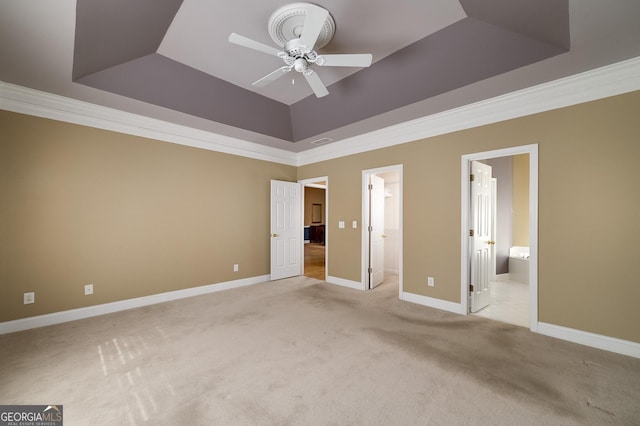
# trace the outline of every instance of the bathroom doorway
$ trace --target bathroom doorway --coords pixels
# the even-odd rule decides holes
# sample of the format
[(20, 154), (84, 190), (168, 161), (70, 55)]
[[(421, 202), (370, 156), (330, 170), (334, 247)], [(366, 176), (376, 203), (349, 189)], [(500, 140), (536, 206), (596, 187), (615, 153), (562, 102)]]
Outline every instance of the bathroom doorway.
[[(462, 296), (464, 311), (476, 315), (529, 328), (535, 332), (537, 328), (537, 264), (537, 186), (537, 145), (532, 145), (463, 156), (463, 172), (466, 179), (463, 183), (463, 236), (462, 261), (463, 291)], [(491, 203), (495, 211), (494, 220), (487, 219), (487, 225), (479, 224), (478, 220), (484, 216), (473, 211), (476, 201), (472, 178), (474, 166), (489, 170), (489, 176), (494, 184)], [(494, 259), (487, 270), (478, 265), (479, 259), (487, 258), (490, 253)], [(487, 226), (487, 236), (478, 238), (478, 231)], [(475, 186), (480, 184), (480, 180), (475, 180)]]

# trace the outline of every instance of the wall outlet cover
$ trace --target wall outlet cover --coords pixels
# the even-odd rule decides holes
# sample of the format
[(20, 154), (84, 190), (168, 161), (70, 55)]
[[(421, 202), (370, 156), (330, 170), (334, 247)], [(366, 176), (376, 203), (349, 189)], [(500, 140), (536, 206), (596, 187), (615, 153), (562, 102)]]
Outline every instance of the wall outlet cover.
[(26, 304), (31, 304), (35, 303), (35, 292), (28, 292), (23, 294), (23, 303)]

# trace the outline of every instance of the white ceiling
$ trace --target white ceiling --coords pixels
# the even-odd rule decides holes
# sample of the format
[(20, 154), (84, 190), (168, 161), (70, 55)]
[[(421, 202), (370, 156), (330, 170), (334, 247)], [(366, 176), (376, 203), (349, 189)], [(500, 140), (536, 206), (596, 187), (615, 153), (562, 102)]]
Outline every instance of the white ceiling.
[[(296, 77), (296, 85), (289, 76), (263, 88), (255, 88), (250, 84), (284, 64), (277, 58), (230, 44), (227, 40), (230, 33), (234, 32), (277, 48), (269, 36), (267, 23), (271, 14), (285, 3), (281, 0), (218, 0), (185, 0), (158, 49), (158, 53), (196, 69), (283, 103), (290, 105), (313, 94), (304, 80)], [(397, 0), (393, 2), (377, 0), (326, 0), (321, 5), (330, 12), (336, 23), (336, 33), (331, 43), (321, 50), (325, 53), (372, 53), (375, 62), (398, 50), (466, 17), (459, 2), (450, 0), (417, 1), (413, 0)], [(351, 68), (324, 67), (316, 70), (327, 87), (360, 69)]]

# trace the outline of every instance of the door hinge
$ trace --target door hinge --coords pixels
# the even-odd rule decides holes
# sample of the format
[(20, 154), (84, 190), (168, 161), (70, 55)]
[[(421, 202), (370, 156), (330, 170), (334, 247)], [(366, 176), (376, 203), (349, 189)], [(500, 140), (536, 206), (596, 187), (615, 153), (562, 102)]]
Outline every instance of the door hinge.
[(474, 291), (474, 286), (472, 285), (469, 286), (469, 291), (472, 292)]
[(368, 187), (369, 190), (373, 190), (373, 185), (371, 184), (369, 184)]
[(475, 179), (475, 178), (474, 174), (470, 174), (470, 180), (472, 183)]
[(469, 232), (469, 236), (472, 237), (474, 236), (474, 231), (472, 228)]
[(372, 225), (368, 226), (368, 231), (371, 232), (373, 231), (373, 227), (371, 226)]
[(373, 270), (370, 266), (368, 269), (368, 274), (372, 274), (373, 272)]

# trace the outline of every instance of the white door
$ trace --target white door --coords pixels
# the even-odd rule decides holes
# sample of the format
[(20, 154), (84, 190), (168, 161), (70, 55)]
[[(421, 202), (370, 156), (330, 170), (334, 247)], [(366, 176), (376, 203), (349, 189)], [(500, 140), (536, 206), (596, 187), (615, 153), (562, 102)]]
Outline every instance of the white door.
[(369, 257), (370, 261), (369, 270), (369, 289), (374, 288), (379, 285), (384, 281), (384, 212), (385, 205), (384, 188), (384, 180), (376, 175), (371, 175), (369, 189), (370, 198), (369, 233)]
[(301, 258), (300, 251), (302, 234), (301, 219), (301, 185), (297, 183), (271, 180), (271, 270), (271, 280), (281, 279), (301, 274)]
[(492, 282), (496, 281), (496, 254), (497, 248), (496, 244), (497, 224), (497, 178), (493, 177), (491, 179), (491, 236), (490, 240), (492, 241), (490, 255), (491, 253), (490, 264), (490, 281)]
[(472, 161), (471, 168), (471, 198), (470, 202), (471, 210), (470, 251), (471, 255), (470, 278), (471, 312), (476, 312), (489, 305), (491, 300), (490, 291), (490, 282), (492, 255), (495, 242), (491, 239), (493, 235), (492, 226), (492, 213), (493, 207), (491, 178), (493, 173), (491, 167), (476, 161)]

